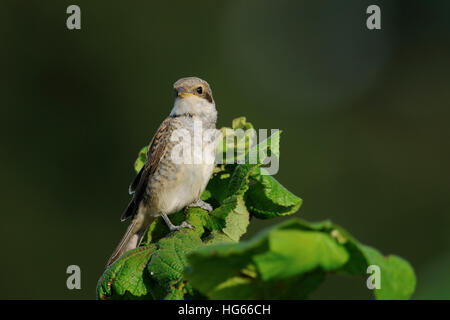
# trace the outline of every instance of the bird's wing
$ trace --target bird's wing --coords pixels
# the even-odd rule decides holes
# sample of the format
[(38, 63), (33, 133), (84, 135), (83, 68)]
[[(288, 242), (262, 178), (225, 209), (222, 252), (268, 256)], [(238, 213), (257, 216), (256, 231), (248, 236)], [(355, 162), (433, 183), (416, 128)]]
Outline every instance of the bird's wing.
[(127, 219), (129, 217), (134, 217), (140, 202), (145, 192), (149, 178), (155, 171), (158, 165), (160, 160), (165, 153), (167, 144), (170, 138), (170, 125), (174, 118), (168, 117), (163, 121), (151, 141), (148, 148), (147, 155), (147, 159), (144, 165), (129, 187), (129, 191), (134, 195), (127, 208), (123, 213), (121, 217), (122, 221)]
[(139, 172), (136, 176), (132, 182), (129, 187), (129, 193), (130, 195), (134, 194), (139, 183), (143, 172), (144, 172), (145, 168), (145, 165), (143, 165)]

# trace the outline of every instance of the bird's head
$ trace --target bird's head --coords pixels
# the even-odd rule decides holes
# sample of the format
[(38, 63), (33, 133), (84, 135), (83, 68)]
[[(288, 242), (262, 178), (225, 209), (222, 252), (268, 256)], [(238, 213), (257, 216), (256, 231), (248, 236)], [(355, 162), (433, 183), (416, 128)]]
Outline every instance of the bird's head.
[(175, 82), (173, 86), (174, 87), (175, 101), (171, 115), (191, 115), (212, 117), (211, 116), (216, 115), (216, 111), (215, 104), (209, 84), (205, 81), (196, 77), (185, 77), (187, 78), (182, 78)]

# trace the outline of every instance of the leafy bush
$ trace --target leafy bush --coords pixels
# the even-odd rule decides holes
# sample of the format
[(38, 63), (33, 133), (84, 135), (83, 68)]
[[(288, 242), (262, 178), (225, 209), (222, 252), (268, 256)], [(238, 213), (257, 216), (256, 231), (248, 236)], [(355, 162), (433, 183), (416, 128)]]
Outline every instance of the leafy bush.
[[(263, 156), (258, 158), (258, 164), (249, 163), (217, 165), (202, 198), (215, 208), (211, 213), (199, 208), (189, 208), (171, 215), (171, 220), (177, 224), (185, 220), (195, 227), (170, 233), (160, 217), (152, 223), (139, 247), (126, 253), (106, 270), (97, 284), (97, 299), (304, 299), (322, 283), (328, 273), (339, 273), (361, 277), (366, 282), (368, 265), (378, 265), (381, 271), (381, 288), (373, 290), (377, 299), (409, 299), (415, 288), (415, 274), (409, 263), (401, 258), (393, 255), (386, 257), (375, 249), (360, 243), (339, 226), (329, 221), (311, 223), (295, 218), (282, 222), (262, 231), (250, 240), (238, 242), (245, 232), (252, 218), (265, 219), (293, 214), (300, 208), (302, 200), (287, 190), (272, 176), (262, 174), (264, 158), (269, 154), (278, 155), (276, 148), (271, 151), (271, 145), (279, 146), (279, 131), (267, 138), (267, 143), (251, 147), (253, 136), (246, 136), (246, 146), (244, 155), (247, 159), (251, 150), (263, 151)], [(252, 125), (243, 118), (233, 120), (233, 129), (252, 129)], [(135, 171), (139, 171), (145, 161), (146, 148), (142, 148), (135, 165)], [(224, 150), (235, 147), (224, 138)], [(224, 137), (229, 134), (229, 128), (223, 128)]]

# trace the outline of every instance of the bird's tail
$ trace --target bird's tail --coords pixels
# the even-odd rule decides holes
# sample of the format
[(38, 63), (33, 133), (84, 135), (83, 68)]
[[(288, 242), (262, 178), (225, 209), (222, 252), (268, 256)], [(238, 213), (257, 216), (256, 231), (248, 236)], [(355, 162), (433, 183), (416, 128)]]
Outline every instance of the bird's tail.
[(136, 216), (131, 222), (127, 229), (125, 234), (120, 242), (109, 259), (106, 266), (110, 266), (114, 262), (123, 254), (128, 251), (137, 247), (140, 243), (144, 235), (147, 228), (154, 219), (143, 221)]

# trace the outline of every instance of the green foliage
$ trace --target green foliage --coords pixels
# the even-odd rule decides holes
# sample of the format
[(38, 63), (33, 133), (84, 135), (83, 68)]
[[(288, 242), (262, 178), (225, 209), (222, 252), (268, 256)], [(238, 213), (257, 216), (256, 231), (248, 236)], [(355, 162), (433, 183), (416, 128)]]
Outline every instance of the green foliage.
[[(261, 232), (251, 240), (233, 244), (218, 244), (201, 247), (188, 257), (190, 267), (186, 273), (186, 279), (205, 296), (212, 299), (271, 299), (278, 298), (289, 299), (306, 298), (325, 279), (324, 275), (328, 272), (358, 275), (367, 278), (366, 270), (369, 265), (379, 265), (381, 272), (381, 288), (375, 290), (375, 298), (380, 299), (407, 299), (412, 295), (415, 285), (415, 277), (412, 267), (404, 260), (396, 256), (383, 257), (377, 250), (359, 243), (351, 237), (340, 227), (329, 222), (314, 224), (298, 219), (291, 219)], [(214, 269), (214, 273), (207, 272)]]
[[(252, 217), (262, 219), (291, 215), (301, 207), (302, 200), (287, 190), (272, 176), (264, 175), (263, 163), (266, 157), (273, 155), (279, 156), (278, 149), (280, 132), (275, 132), (265, 143), (253, 144), (255, 137), (251, 135), (244, 137), (247, 142), (244, 155), (234, 152), (234, 159), (247, 159), (252, 151), (257, 151), (258, 163), (218, 164), (202, 198), (213, 206), (214, 210), (210, 213), (200, 208), (188, 208), (170, 216), (176, 225), (185, 220), (195, 227), (170, 233), (160, 217), (152, 223), (139, 247), (126, 253), (106, 270), (97, 284), (97, 298), (105, 299), (304, 299), (324, 281), (328, 272), (362, 276), (361, 281), (367, 281), (367, 266), (376, 265), (381, 268), (381, 289), (374, 289), (376, 299), (408, 299), (415, 289), (415, 276), (412, 267), (402, 258), (395, 256), (384, 257), (376, 250), (360, 243), (340, 227), (330, 222), (312, 223), (293, 218), (262, 231), (250, 240), (238, 242), (246, 231)], [(232, 129), (253, 129), (252, 125), (243, 117), (233, 120)], [(145, 162), (147, 149), (143, 147), (135, 164), (135, 171), (139, 171)], [(218, 144), (236, 151), (234, 145), (227, 142), (227, 134), (231, 134), (231, 130), (221, 129), (226, 134)]]
[(135, 162), (134, 167), (135, 171), (138, 173), (144, 165), (146, 160), (148, 148), (148, 146), (146, 146), (141, 149)]
[(267, 175), (254, 175), (252, 176), (254, 184), (248, 191), (246, 195), (246, 203), (251, 213), (256, 217), (261, 219), (265, 219), (280, 216), (285, 216), (296, 212), (302, 204), (302, 200), (290, 192), (271, 176)]

